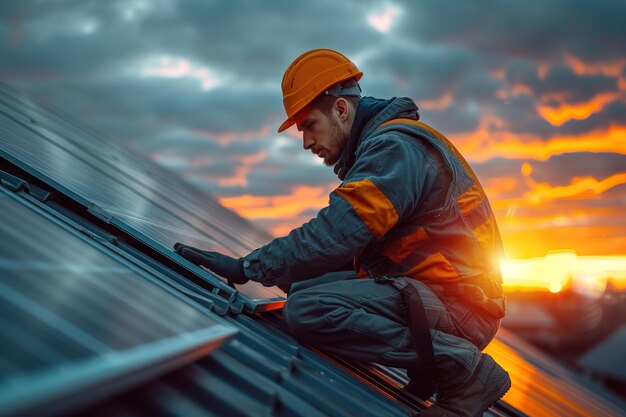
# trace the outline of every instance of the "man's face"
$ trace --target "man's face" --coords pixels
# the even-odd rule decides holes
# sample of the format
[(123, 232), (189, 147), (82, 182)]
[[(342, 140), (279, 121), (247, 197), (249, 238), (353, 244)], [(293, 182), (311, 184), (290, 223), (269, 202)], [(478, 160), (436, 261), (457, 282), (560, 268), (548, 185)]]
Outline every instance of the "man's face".
[(340, 123), (341, 120), (333, 110), (330, 117), (326, 116), (320, 109), (316, 108), (302, 110), (303, 114), (296, 118), (296, 125), (299, 131), (303, 132), (303, 146), (305, 150), (310, 150), (319, 157), (324, 159), (324, 163), (328, 166), (333, 166), (338, 162), (349, 135), (342, 127)]

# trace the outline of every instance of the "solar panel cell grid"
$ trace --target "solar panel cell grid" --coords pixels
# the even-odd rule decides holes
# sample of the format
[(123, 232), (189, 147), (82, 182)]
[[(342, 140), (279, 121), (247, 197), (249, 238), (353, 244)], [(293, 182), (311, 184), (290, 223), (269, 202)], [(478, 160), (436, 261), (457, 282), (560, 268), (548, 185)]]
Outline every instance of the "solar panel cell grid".
[(27, 371), (43, 371), (60, 367), (73, 361), (92, 360), (100, 355), (113, 353), (122, 354), (126, 350), (168, 339), (186, 339), (188, 334), (204, 329), (215, 328), (224, 334), (233, 332), (201, 311), (161, 288), (109, 254), (25, 206), (4, 192), (0, 192), (0, 212), (4, 213), (0, 220), (0, 345), (2, 353), (0, 367), (0, 388)]
[[(204, 222), (211, 224), (215, 228), (214, 232), (222, 233), (222, 230), (251, 245), (251, 249), (268, 240), (268, 236), (256, 230), (248, 223), (223, 207), (214, 199), (209, 196), (202, 195), (182, 181), (178, 181), (168, 172), (154, 164), (148, 164), (145, 159), (136, 157), (127, 150), (118, 146), (111, 140), (99, 136), (86, 127), (81, 128), (54, 114), (55, 113), (32, 104), (25, 107), (5, 106), (0, 99), (0, 109), (24, 126), (64, 147), (94, 166), (106, 172), (111, 171), (122, 173), (125, 177), (122, 181), (135, 182), (150, 190), (160, 199), (178, 203), (179, 209), (190, 210)], [(0, 84), (0, 98), (4, 95)], [(206, 216), (206, 210), (212, 212), (211, 216)], [(235, 226), (248, 226), (245, 230)], [(7, 100), (16, 98), (8, 96)], [(200, 211), (194, 210), (201, 207)]]
[[(179, 241), (208, 250), (214, 250), (241, 257), (270, 239), (268, 235), (257, 231), (244, 220), (218, 204), (214, 199), (202, 195), (182, 181), (175, 181), (162, 168), (144, 161), (118, 145), (72, 123), (5, 87), (0, 87), (0, 155), (40, 179), (107, 219), (120, 229), (179, 262), (180, 258), (170, 250), (174, 243)], [(276, 301), (285, 299), (281, 289), (250, 283), (238, 288), (248, 306), (266, 305), (273, 309), (282, 305)]]

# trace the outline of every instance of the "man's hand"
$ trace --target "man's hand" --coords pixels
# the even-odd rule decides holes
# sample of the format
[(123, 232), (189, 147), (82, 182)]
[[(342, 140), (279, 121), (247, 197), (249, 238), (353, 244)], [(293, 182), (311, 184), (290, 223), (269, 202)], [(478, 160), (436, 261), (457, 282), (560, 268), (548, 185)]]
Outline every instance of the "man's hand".
[(174, 250), (179, 254), (188, 260), (197, 265), (205, 266), (212, 271), (225, 278), (230, 282), (237, 284), (245, 284), (250, 280), (244, 275), (243, 268), (243, 258), (236, 259), (217, 252), (213, 252), (201, 250), (178, 242), (174, 245)]

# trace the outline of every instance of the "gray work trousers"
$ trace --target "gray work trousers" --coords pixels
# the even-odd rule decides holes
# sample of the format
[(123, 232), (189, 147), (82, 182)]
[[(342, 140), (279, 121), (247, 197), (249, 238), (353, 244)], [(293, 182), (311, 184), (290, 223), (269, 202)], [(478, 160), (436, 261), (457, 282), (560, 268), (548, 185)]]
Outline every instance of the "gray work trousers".
[[(371, 279), (357, 278), (353, 273), (345, 271), (326, 274), (319, 277), (293, 284), (283, 311), (283, 316), (289, 331), (300, 341), (320, 349), (346, 358), (378, 363), (383, 365), (408, 369), (415, 365), (418, 357), (407, 326), (407, 308), (403, 304), (402, 294), (394, 286), (378, 283)], [(501, 322), (479, 308), (461, 301), (458, 297), (439, 297), (427, 286), (415, 280), (406, 278), (396, 278), (414, 286), (422, 300), (430, 328), (435, 359), (434, 382), (439, 387), (452, 386), (464, 381), (472, 375), (481, 357), (481, 352), (494, 337)]]

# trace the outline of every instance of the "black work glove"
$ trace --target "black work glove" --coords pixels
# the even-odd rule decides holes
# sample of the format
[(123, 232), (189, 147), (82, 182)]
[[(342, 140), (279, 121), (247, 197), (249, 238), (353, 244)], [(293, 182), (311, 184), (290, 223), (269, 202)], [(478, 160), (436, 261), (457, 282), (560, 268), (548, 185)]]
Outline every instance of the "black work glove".
[(179, 254), (194, 264), (204, 266), (212, 271), (225, 278), (231, 283), (238, 284), (246, 284), (249, 280), (245, 275), (243, 269), (243, 258), (237, 259), (222, 254), (218, 252), (205, 251), (200, 249), (177, 242), (174, 246), (174, 250)]

